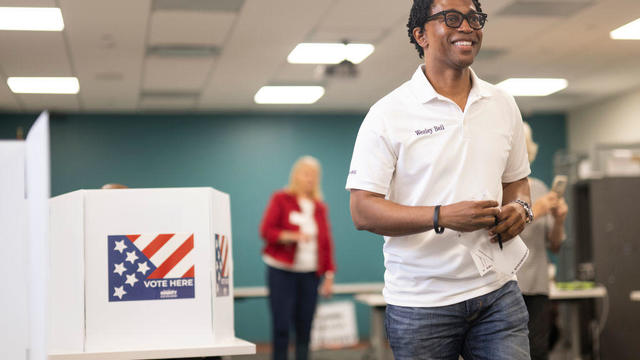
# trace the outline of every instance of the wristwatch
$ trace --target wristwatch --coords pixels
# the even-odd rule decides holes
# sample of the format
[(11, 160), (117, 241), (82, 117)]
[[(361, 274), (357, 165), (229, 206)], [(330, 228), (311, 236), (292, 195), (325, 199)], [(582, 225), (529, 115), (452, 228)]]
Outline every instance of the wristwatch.
[(528, 203), (522, 200), (518, 199), (517, 198), (514, 202), (520, 205), (525, 209), (526, 217), (525, 221), (527, 225), (533, 221), (534, 217), (531, 207)]

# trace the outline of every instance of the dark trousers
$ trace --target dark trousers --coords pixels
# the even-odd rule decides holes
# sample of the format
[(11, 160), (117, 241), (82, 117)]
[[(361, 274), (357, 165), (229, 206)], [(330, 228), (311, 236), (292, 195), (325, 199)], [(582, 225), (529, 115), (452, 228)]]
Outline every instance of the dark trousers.
[(269, 302), (272, 318), (273, 360), (286, 360), (289, 341), (289, 333), (292, 324), (295, 331), (296, 360), (308, 360), (311, 326), (317, 302), (319, 279), (315, 272), (299, 273), (283, 270), (267, 266), (267, 282), (269, 289)]
[(549, 339), (551, 324), (550, 310), (551, 306), (548, 296), (544, 295), (523, 295), (529, 314), (529, 323), (528, 321), (530, 351), (532, 360), (547, 360), (549, 352)]

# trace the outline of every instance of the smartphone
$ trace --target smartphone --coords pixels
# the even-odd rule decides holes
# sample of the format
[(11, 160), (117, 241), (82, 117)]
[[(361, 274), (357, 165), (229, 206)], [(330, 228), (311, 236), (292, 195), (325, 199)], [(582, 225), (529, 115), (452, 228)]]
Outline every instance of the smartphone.
[(567, 176), (563, 175), (556, 175), (554, 178), (551, 190), (552, 191), (557, 193), (559, 197), (563, 196), (565, 192), (568, 180)]

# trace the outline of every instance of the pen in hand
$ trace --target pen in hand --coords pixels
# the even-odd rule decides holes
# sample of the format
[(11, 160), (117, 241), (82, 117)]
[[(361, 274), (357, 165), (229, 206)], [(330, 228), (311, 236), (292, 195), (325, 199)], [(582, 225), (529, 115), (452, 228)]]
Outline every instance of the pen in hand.
[[(504, 249), (503, 248), (502, 240), (501, 238), (501, 234), (496, 234), (496, 236), (499, 246), (500, 250)], [(495, 220), (495, 224), (497, 227), (498, 223), (498, 218), (496, 215)]]

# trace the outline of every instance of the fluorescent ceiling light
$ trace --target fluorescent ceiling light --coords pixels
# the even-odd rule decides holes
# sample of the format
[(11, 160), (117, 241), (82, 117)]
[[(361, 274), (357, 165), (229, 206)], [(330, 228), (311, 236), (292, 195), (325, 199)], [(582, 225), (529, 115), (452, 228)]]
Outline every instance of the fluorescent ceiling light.
[(640, 19), (637, 19), (610, 32), (610, 38), (617, 40), (640, 40)]
[(547, 96), (564, 89), (569, 85), (566, 79), (548, 78), (510, 78), (496, 85), (509, 93), (513, 96)]
[(322, 86), (264, 86), (254, 95), (254, 101), (259, 104), (313, 104), (323, 96), (325, 91)]
[(7, 83), (12, 92), (16, 93), (37, 94), (77, 94), (79, 91), (79, 83), (77, 77), (9, 77)]
[(63, 17), (59, 8), (24, 7), (0, 7), (0, 30), (40, 31), (62, 31), (64, 27)]
[(336, 64), (341, 62), (346, 59), (357, 65), (368, 57), (375, 49), (373, 45), (369, 44), (353, 44), (331, 43), (300, 43), (290, 53), (287, 58), (289, 63), (300, 64)]

